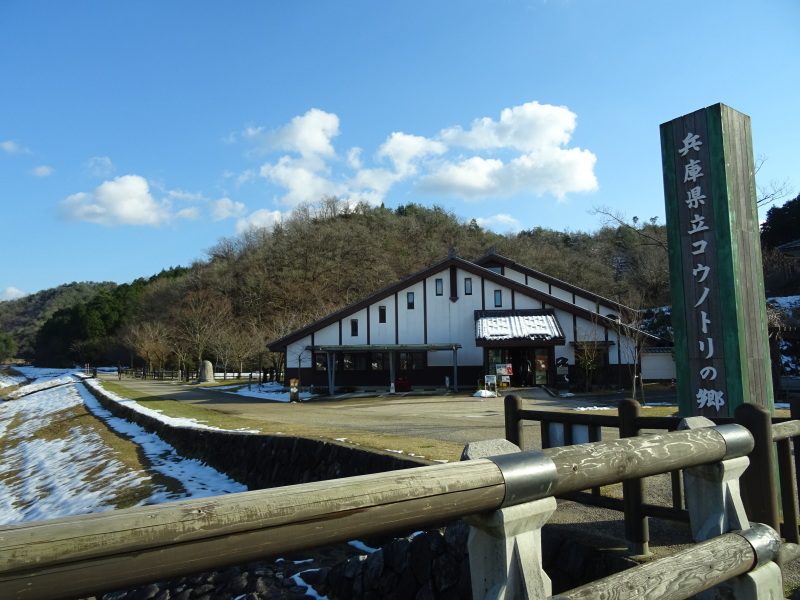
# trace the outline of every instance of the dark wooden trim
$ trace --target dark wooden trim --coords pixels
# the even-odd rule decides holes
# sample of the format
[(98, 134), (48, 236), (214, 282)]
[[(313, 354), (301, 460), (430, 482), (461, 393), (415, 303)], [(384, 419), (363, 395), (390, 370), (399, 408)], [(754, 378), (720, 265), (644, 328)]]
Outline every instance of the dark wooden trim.
[(399, 292), (394, 294), (395, 305), (395, 309), (394, 313), (395, 317), (395, 344), (399, 344)]
[(427, 313), (427, 308), (428, 304), (427, 299), (427, 283), (428, 279), (424, 279), (423, 282), (423, 343), (428, 344), (428, 330), (427, 326), (428, 322)]
[(366, 340), (367, 344), (370, 344), (371, 338), (371, 308), (372, 305), (368, 305), (366, 308)]
[(530, 275), (532, 277), (548, 283), (548, 293), (552, 295), (552, 285), (553, 285), (587, 298), (593, 299), (618, 311), (620, 306), (619, 303), (553, 277), (531, 268), (521, 265), (513, 260), (504, 256), (496, 254), (488, 254), (474, 261), (475, 264), (482, 266), (491, 262), (495, 262), (504, 267), (508, 267), (518, 271), (524, 274), (526, 278), (525, 284), (528, 285), (527, 277)]
[(481, 282), (482, 310), (486, 310), (485, 282), (488, 281), (517, 292), (527, 297), (545, 302), (549, 306), (566, 311), (587, 320), (595, 319), (600, 326), (616, 328), (616, 322), (581, 307), (502, 276), (463, 259), (453, 257), (431, 266), (359, 301), (329, 315), (269, 344), (268, 348), (272, 351), (282, 348), (310, 334), (311, 331), (321, 329), (371, 304), (398, 293), (424, 280), (432, 274), (451, 266), (455, 266), (480, 278)]
[(456, 302), (459, 298), (458, 291), (458, 287), (457, 268), (454, 264), (450, 268), (450, 294), (449, 298), (452, 302)]

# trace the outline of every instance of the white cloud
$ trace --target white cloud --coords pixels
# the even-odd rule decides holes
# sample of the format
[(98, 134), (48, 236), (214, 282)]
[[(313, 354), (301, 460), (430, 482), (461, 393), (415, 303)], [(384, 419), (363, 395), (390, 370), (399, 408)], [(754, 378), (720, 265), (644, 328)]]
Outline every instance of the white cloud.
[(14, 287), (6, 287), (0, 294), (0, 301), (13, 300), (21, 298), (28, 295), (28, 294)]
[(426, 192), (457, 197), (469, 201), (498, 197), (506, 197), (521, 193), (539, 196), (550, 194), (562, 201), (568, 193), (596, 191), (598, 185), (594, 172), (596, 156), (587, 150), (563, 147), (569, 142), (576, 123), (576, 115), (565, 108), (531, 102), (524, 105), (502, 110), (499, 122), (486, 118), (474, 120), (470, 131), (455, 127), (443, 130), (438, 137), (449, 144), (461, 146), (474, 151), (501, 152), (506, 161), (496, 157), (473, 156), (461, 159), (456, 162), (443, 160), (431, 165), (430, 171), (418, 180), (419, 189)]
[(235, 202), (226, 197), (214, 202), (212, 206), (212, 217), (215, 222), (229, 218), (236, 218), (244, 216), (247, 210), (245, 204), (240, 202)]
[[(525, 194), (536, 196), (551, 195), (560, 200), (570, 193), (595, 191), (598, 186), (594, 171), (596, 157), (591, 151), (568, 147), (578, 117), (567, 108), (532, 102), (502, 110), (498, 120), (486, 117), (474, 120), (468, 129), (457, 126), (444, 129), (432, 138), (397, 132), (392, 132), (374, 154), (375, 161), (384, 165), (366, 165), (362, 148), (354, 147), (337, 154), (333, 141), (339, 134), (339, 116), (314, 108), (280, 128), (270, 131), (254, 126), (245, 129), (242, 137), (257, 145), (261, 152), (286, 153), (261, 165), (258, 174), (286, 192), (277, 201), (284, 206), (293, 207), (306, 202), (316, 202), (327, 195), (374, 204), (380, 203), (396, 184), (409, 180), (418, 191), (469, 201)], [(252, 181), (253, 171), (247, 171), (239, 176), (239, 184)]]
[(292, 207), (296, 206), (302, 203), (319, 201), (324, 195), (346, 195), (346, 189), (340, 184), (336, 184), (327, 178), (328, 171), (317, 168), (312, 164), (308, 164), (302, 159), (295, 159), (285, 155), (275, 164), (264, 164), (260, 170), (260, 175), (287, 190), (287, 194), (280, 199), (281, 204)]
[(90, 193), (81, 192), (70, 196), (61, 202), (61, 210), (64, 217), (70, 220), (90, 222), (108, 226), (121, 224), (159, 226), (170, 222), (173, 218), (169, 201), (158, 201), (151, 195), (148, 180), (136, 175), (125, 175), (103, 183)]
[(443, 130), (439, 137), (446, 143), (473, 149), (488, 149), (511, 148), (528, 153), (548, 150), (568, 143), (576, 124), (577, 116), (566, 108), (530, 102), (523, 105), (504, 109), (501, 113), (499, 122), (486, 117), (474, 120), (470, 130), (465, 131), (459, 126)]
[(507, 233), (515, 233), (522, 230), (522, 225), (517, 219), (510, 215), (501, 213), (488, 218), (476, 218), (475, 220), (481, 227), (495, 231), (502, 234)]
[(92, 157), (84, 163), (84, 169), (89, 175), (100, 178), (107, 178), (113, 176), (116, 170), (113, 163), (109, 157)]
[(241, 219), (237, 222), (236, 229), (238, 235), (251, 228), (269, 228), (282, 221), (285, 215), (279, 211), (271, 211), (267, 209), (260, 209)]
[(566, 150), (555, 148), (548, 152), (540, 152), (518, 156), (505, 164), (501, 160), (473, 157), (456, 164), (442, 163), (438, 168), (419, 180), (419, 188), (426, 192), (454, 196), (470, 201), (496, 197), (507, 197), (519, 193), (528, 193), (538, 196), (550, 194), (561, 200), (569, 193), (595, 191), (598, 186), (594, 173), (595, 155), (588, 151), (577, 149)]
[(378, 157), (388, 157), (394, 165), (398, 174), (403, 178), (417, 173), (417, 161), (421, 160), (430, 155), (439, 155), (444, 153), (448, 148), (442, 143), (422, 137), (397, 132), (393, 132), (380, 148), (378, 152)]
[(200, 209), (195, 206), (179, 210), (174, 215), (174, 217), (179, 219), (194, 220), (198, 220), (200, 217)]
[(31, 174), (37, 177), (47, 177), (53, 174), (54, 170), (51, 166), (42, 165), (36, 167), (31, 170)]
[(347, 154), (347, 162), (350, 167), (354, 169), (361, 169), (362, 165), (361, 155), (362, 149), (357, 147), (354, 147), (349, 150)]
[(425, 191), (434, 193), (451, 194), (466, 198), (481, 198), (496, 195), (502, 190), (499, 179), (504, 167), (503, 161), (495, 159), (485, 159), (478, 157), (472, 157), (456, 164), (444, 163), (434, 172), (421, 178), (419, 187)]
[(248, 128), (245, 132), (245, 137), (256, 139), (265, 150), (277, 150), (299, 153), (303, 158), (316, 160), (321, 157), (327, 158), (334, 157), (336, 153), (332, 144), (332, 139), (339, 135), (339, 119), (337, 115), (317, 109), (311, 109), (301, 116), (294, 117), (288, 124), (274, 131), (264, 132), (264, 128)]
[(12, 140), (8, 140), (0, 143), (0, 148), (9, 154), (29, 154), (32, 152), (28, 148), (21, 146), (16, 142)]

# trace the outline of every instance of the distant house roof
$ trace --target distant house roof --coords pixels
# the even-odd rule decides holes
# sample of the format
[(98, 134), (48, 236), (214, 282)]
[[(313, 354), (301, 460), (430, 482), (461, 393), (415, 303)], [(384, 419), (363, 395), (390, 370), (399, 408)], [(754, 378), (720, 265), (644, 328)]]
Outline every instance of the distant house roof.
[(800, 257), (800, 239), (778, 246), (777, 249), (789, 256), (796, 257)]
[(518, 341), (540, 341), (549, 342), (555, 345), (563, 345), (565, 341), (564, 334), (553, 310), (522, 310), (475, 311), (475, 337), (477, 345), (489, 345), (493, 342), (500, 342), (504, 343)]

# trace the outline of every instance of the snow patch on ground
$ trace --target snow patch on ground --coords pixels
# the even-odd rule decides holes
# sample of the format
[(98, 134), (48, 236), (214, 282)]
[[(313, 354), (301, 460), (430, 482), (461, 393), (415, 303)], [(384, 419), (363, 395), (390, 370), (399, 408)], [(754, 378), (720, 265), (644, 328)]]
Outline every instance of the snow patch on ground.
[[(153, 491), (140, 505), (245, 491), (246, 487), (198, 461), (181, 458), (170, 445), (136, 425), (113, 416), (81, 385), (76, 385), (78, 378), (72, 370), (45, 370), (27, 367), (18, 369), (34, 382), (21, 388), (25, 395), (17, 400), (0, 403), (0, 434), (4, 441), (0, 451), (0, 523), (4, 524), (55, 518), (114, 509), (115, 498), (126, 491), (150, 485)], [(138, 444), (154, 470), (179, 482), (172, 491), (155, 483), (147, 472), (132, 470), (119, 459), (94, 428), (82, 426), (71, 427), (66, 436), (54, 437), (48, 434), (47, 425), (64, 418), (65, 412), (81, 404), (105, 423), (108, 427)], [(56, 386), (46, 384), (57, 380), (70, 382)]]

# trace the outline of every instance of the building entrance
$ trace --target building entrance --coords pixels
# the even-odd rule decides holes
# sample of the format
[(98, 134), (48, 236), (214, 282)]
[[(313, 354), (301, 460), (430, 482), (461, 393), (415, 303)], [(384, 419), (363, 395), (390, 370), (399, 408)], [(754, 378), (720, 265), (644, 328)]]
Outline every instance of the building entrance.
[(498, 374), (498, 386), (504, 383), (513, 387), (529, 387), (547, 385), (551, 385), (551, 369), (554, 359), (552, 348), (533, 348), (514, 347), (510, 348), (488, 348), (488, 374)]

